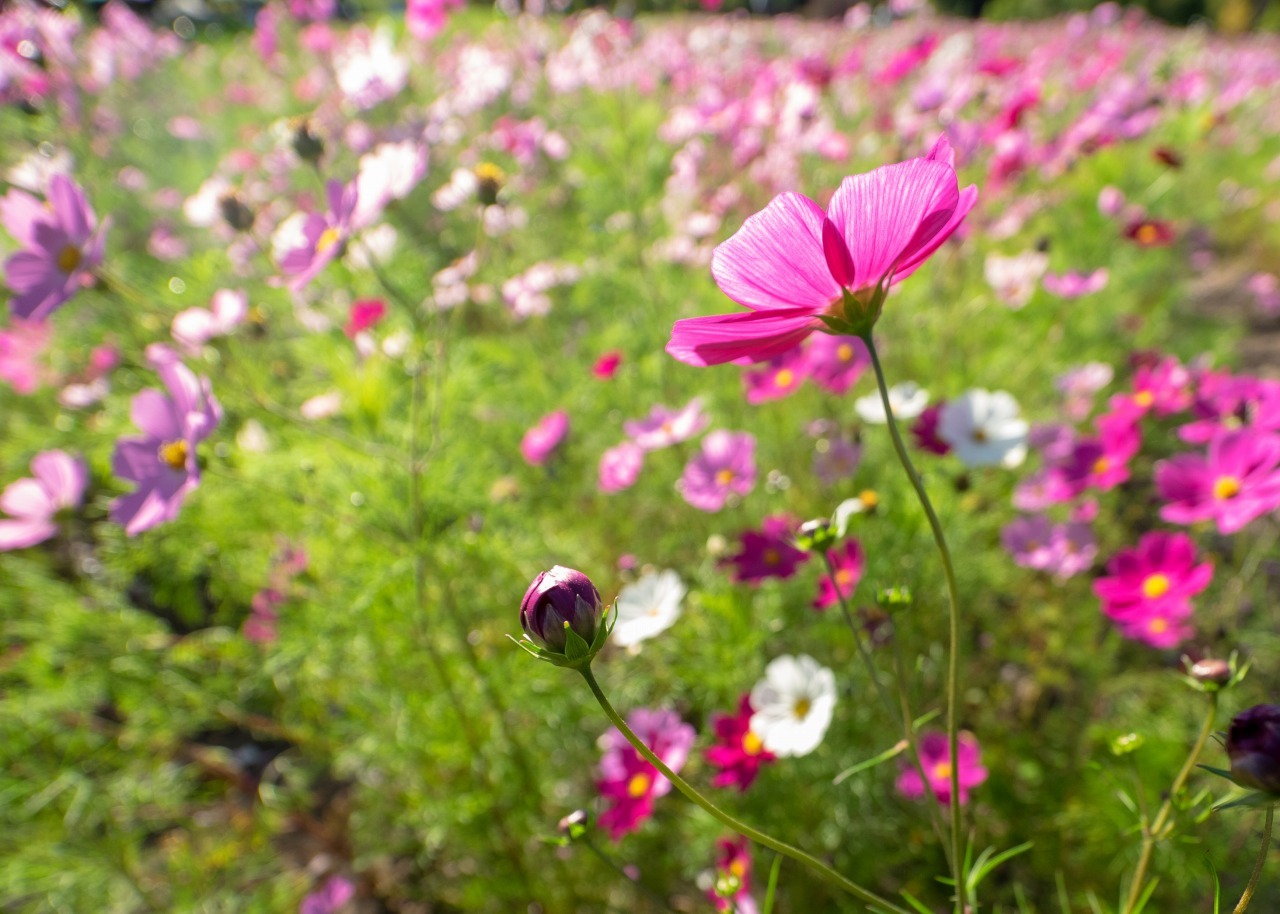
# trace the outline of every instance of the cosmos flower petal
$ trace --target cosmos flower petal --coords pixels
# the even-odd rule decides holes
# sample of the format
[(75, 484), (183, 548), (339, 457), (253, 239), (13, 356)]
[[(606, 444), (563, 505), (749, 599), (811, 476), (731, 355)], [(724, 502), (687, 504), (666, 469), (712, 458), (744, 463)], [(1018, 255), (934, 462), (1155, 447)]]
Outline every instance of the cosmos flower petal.
[(797, 345), (820, 325), (809, 309), (792, 308), (719, 315), (679, 320), (675, 323), (666, 350), (673, 357), (687, 364), (703, 367), (740, 360), (760, 361), (775, 357)]

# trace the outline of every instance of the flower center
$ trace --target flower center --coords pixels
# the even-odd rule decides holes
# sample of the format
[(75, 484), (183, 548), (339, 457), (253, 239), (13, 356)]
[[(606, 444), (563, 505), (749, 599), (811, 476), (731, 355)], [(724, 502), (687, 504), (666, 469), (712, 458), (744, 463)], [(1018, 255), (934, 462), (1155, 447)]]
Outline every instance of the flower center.
[(746, 872), (746, 866), (745, 862), (742, 858), (738, 857), (731, 862), (728, 867), (728, 872), (733, 876), (740, 880), (744, 879)]
[(59, 253), (57, 257), (57, 264), (59, 269), (63, 272), (69, 274), (79, 266), (82, 261), (82, 253), (79, 248), (71, 245), (66, 245)]
[(1155, 397), (1151, 391), (1147, 390), (1143, 390), (1136, 393), (1133, 398), (1134, 402), (1139, 406), (1145, 409), (1153, 405)]
[(779, 564), (781, 560), (781, 556), (777, 549), (771, 548), (767, 548), (763, 553), (762, 557), (765, 564), (769, 566), (775, 566)]
[(1154, 618), (1148, 624), (1148, 628), (1151, 633), (1158, 634), (1165, 632), (1168, 628), (1168, 621), (1163, 618)]
[(316, 243), (316, 250), (317, 254), (323, 254), (335, 245), (339, 238), (339, 232), (335, 229), (331, 227), (326, 229), (319, 237)]
[(752, 731), (748, 731), (744, 736), (742, 740), (742, 749), (745, 754), (749, 756), (756, 756), (762, 751), (763, 747), (762, 740)]
[(1094, 463), (1092, 468), (1094, 473), (1099, 475), (1107, 472), (1110, 466), (1110, 460), (1104, 456), (1098, 458)]
[(799, 720), (804, 720), (810, 712), (811, 706), (811, 702), (807, 697), (803, 697), (795, 701), (793, 708), (793, 714)]
[(781, 369), (775, 376), (775, 384), (777, 387), (784, 388), (792, 386), (795, 379), (794, 373), (788, 369)]
[(853, 354), (853, 349), (851, 345), (847, 344), (841, 344), (837, 350), (837, 356), (840, 362), (848, 362), (852, 360)]
[(1213, 493), (1214, 497), (1220, 500), (1224, 500), (1232, 498), (1240, 492), (1241, 488), (1239, 479), (1233, 476), (1222, 476), (1217, 479), (1213, 486)]
[(1170, 580), (1165, 574), (1157, 573), (1149, 576), (1145, 579), (1142, 585), (1142, 591), (1145, 597), (1149, 599), (1155, 599), (1164, 595), (1169, 591), (1171, 584)]
[(941, 781), (949, 781), (952, 772), (952, 768), (949, 762), (945, 761), (940, 761), (933, 766), (932, 773), (934, 778)]
[(735, 477), (734, 472), (730, 469), (726, 468), (718, 471), (715, 477), (716, 481), (721, 485), (727, 485), (733, 481)]
[(185, 468), (188, 455), (188, 446), (186, 440), (179, 439), (161, 444), (158, 450), (158, 458), (173, 470), (181, 470)]
[(637, 799), (644, 796), (648, 791), (652, 783), (652, 778), (647, 773), (638, 773), (631, 777), (627, 784), (627, 792), (630, 797)]
[(851, 570), (843, 568), (836, 572), (835, 577), (836, 584), (843, 590), (852, 585), (854, 576)]
[(1151, 244), (1157, 241), (1159, 237), (1159, 233), (1155, 226), (1150, 224), (1144, 224), (1137, 229), (1135, 236), (1138, 241), (1143, 244)]
[(979, 427), (974, 429), (971, 435), (972, 441), (979, 443), (985, 443), (988, 439), (988, 434), (984, 428)]
[(858, 498), (862, 503), (865, 510), (870, 510), (877, 506), (879, 499), (877, 494), (874, 490), (866, 489), (859, 493)]

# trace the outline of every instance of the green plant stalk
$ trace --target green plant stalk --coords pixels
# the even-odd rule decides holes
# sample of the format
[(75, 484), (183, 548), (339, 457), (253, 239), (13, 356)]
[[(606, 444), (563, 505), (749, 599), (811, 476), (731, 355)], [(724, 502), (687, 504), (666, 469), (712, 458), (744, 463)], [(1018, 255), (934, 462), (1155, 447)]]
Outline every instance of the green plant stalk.
[(1157, 811), (1155, 819), (1143, 831), (1143, 841), (1139, 859), (1122, 914), (1132, 914), (1141, 897), (1144, 884), (1156, 843), (1164, 837), (1164, 831), (1172, 813), (1175, 800), (1194, 768), (1195, 764), (1212, 733), (1216, 717), (1217, 703), (1217, 693), (1209, 693), (1209, 710), (1195, 744), (1177, 775), (1166, 798)]
[(958, 587), (950, 552), (943, 529), (922, 482), (905, 448), (889, 401), (888, 388), (871, 332), (868, 331), (861, 337), (869, 352), (894, 449), (926, 515), (942, 562), (949, 598), (949, 638), (947, 692), (947, 732), (950, 767), (950, 798), (951, 864), (955, 890), (954, 906), (955, 914), (965, 914), (963, 862), (965, 858), (961, 814), (958, 755), (958, 726), (960, 623)]
[(1262, 842), (1250, 880), (1232, 914), (1244, 914), (1249, 905), (1260, 878), (1267, 856), (1270, 845), (1272, 834), (1274, 811), (1274, 806), (1268, 806), (1266, 810)]
[(807, 852), (772, 837), (729, 815), (673, 771), (637, 737), (624, 720), (612, 706), (595, 678), (588, 664), (579, 670), (609, 720), (635, 748), (639, 754), (673, 784), (686, 798), (703, 809), (727, 827), (755, 842), (791, 858), (808, 867), (828, 882), (862, 901), (892, 914), (911, 914), (903, 908), (852, 882)]

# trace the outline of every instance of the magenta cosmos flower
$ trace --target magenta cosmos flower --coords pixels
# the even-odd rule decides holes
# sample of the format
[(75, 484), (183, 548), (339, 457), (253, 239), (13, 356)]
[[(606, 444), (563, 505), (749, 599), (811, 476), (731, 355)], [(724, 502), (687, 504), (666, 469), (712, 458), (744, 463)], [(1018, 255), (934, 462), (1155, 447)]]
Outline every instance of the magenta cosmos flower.
[(847, 599), (851, 597), (862, 577), (865, 561), (863, 550), (858, 540), (850, 537), (842, 548), (833, 550), (830, 554), (831, 562), (835, 570), (834, 577), (829, 574), (822, 577), (819, 582), (818, 594), (811, 605), (817, 610), (825, 610), (837, 604), (841, 598)]
[(599, 463), (598, 488), (602, 492), (611, 494), (629, 488), (635, 483), (642, 468), (644, 459), (644, 449), (630, 441), (625, 441), (603, 452)]
[(711, 512), (720, 511), (732, 495), (743, 496), (750, 492), (755, 483), (756, 471), (754, 460), (755, 437), (748, 433), (733, 433), (723, 430), (710, 432), (704, 439), (701, 453), (687, 464), (680, 482), (680, 490), (686, 502), (698, 509)]
[(719, 770), (712, 780), (712, 785), (718, 787), (734, 787), (740, 791), (746, 791), (755, 780), (761, 767), (776, 760), (776, 756), (764, 749), (762, 740), (750, 728), (751, 717), (754, 713), (749, 694), (744, 694), (736, 714), (714, 714), (711, 721), (715, 734), (715, 743), (704, 751), (704, 755), (708, 763)]
[(953, 151), (944, 135), (927, 155), (844, 179), (825, 212), (807, 197), (793, 193), (781, 194), (713, 252), (712, 272), (718, 287), (750, 312), (677, 320), (665, 350), (677, 359), (696, 366), (767, 360), (793, 347), (815, 331), (828, 328), (856, 336), (870, 331), (879, 313), (887, 287), (908, 277), (953, 233), (976, 202), (976, 187), (958, 190)]
[(80, 505), (87, 482), (87, 473), (84, 463), (59, 449), (36, 454), (31, 463), (33, 478), (22, 478), (8, 485), (0, 496), (0, 508), (11, 517), (0, 520), (0, 551), (26, 548), (53, 537), (58, 531), (57, 521), (59, 513)]
[(119, 439), (112, 457), (113, 472), (120, 478), (138, 484), (135, 491), (116, 500), (111, 507), (111, 519), (125, 525), (126, 534), (132, 536), (175, 518), (187, 494), (199, 485), (200, 473), (197, 457), (197, 445), (210, 435), (221, 420), (222, 412), (207, 379), (198, 378), (169, 349), (152, 346), (147, 353), (168, 392), (148, 389), (136, 394), (131, 403), (131, 419), (143, 432), (142, 436)]
[(759, 908), (750, 893), (752, 864), (749, 841), (744, 837), (739, 836), (729, 839), (720, 839), (716, 842), (717, 858), (714, 880), (707, 893), (717, 912), (731, 912), (735, 914), (758, 914)]
[(352, 231), (352, 221), (358, 202), (356, 184), (345, 185), (333, 179), (326, 184), (328, 211), (305, 216), (297, 246), (291, 248), (280, 258), (279, 265), (282, 272), (289, 276), (288, 287), (295, 292), (306, 286), (333, 260), (343, 254)]
[(1207, 455), (1183, 454), (1158, 463), (1155, 470), (1155, 478), (1160, 495), (1169, 501), (1160, 511), (1160, 516), (1168, 522), (1186, 524), (1212, 519), (1223, 534), (1235, 533), (1256, 518), (1280, 508), (1280, 435), (1246, 429), (1219, 432), (1210, 442)]
[[(600, 776), (597, 787), (610, 806), (600, 815), (599, 824), (616, 840), (636, 829), (653, 814), (654, 800), (671, 792), (671, 782), (646, 761), (615, 727), (605, 734), (600, 740), (604, 753), (600, 765)], [(675, 773), (682, 768), (696, 737), (693, 727), (683, 722), (675, 711), (642, 709), (634, 710), (627, 718), (627, 724), (641, 741)]]
[(1184, 622), (1192, 613), (1191, 598), (1203, 591), (1211, 581), (1213, 569), (1210, 563), (1198, 563), (1194, 545), (1187, 535), (1179, 533), (1152, 532), (1142, 536), (1136, 548), (1121, 550), (1107, 565), (1107, 575), (1094, 582), (1093, 589), (1101, 601), (1103, 613), (1116, 622), (1125, 637), (1144, 642), (1158, 648), (1174, 647), (1191, 633)]
[(15, 317), (32, 320), (42, 320), (67, 301), (81, 288), (93, 283), (92, 270), (101, 263), (106, 232), (99, 229), (97, 219), (82, 190), (66, 176), (58, 174), (50, 179), (46, 205), (23, 191), (11, 190), (0, 203), (0, 221), (23, 248), (6, 259), (4, 266), (6, 281), (15, 294), (10, 302), (10, 310)]
[[(939, 731), (922, 734), (919, 744), (920, 761), (930, 788), (941, 804), (950, 803), (952, 770), (947, 736)], [(985, 782), (989, 772), (982, 766), (980, 746), (972, 734), (962, 731), (958, 736), (959, 800), (961, 804), (967, 803), (969, 791)], [(897, 779), (896, 786), (901, 794), (910, 799), (919, 799), (925, 795), (925, 785), (914, 765), (906, 765)]]
[(569, 431), (569, 418), (567, 412), (560, 409), (543, 417), (524, 434), (520, 447), (521, 453), (526, 462), (533, 466), (540, 466), (546, 463), (554, 451), (563, 441)]
[(794, 575), (799, 566), (809, 559), (809, 553), (796, 547), (792, 542), (797, 525), (793, 519), (785, 515), (774, 515), (763, 519), (761, 531), (745, 530), (741, 537), (741, 547), (738, 553), (721, 561), (720, 566), (733, 566), (733, 578), (735, 582), (758, 584), (769, 578), (785, 579)]

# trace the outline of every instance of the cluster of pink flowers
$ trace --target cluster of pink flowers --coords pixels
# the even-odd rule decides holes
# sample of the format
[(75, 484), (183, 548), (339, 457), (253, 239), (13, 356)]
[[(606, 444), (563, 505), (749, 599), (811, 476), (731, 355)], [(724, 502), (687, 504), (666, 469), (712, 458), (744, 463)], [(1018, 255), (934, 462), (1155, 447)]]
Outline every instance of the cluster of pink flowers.
[(277, 637), (277, 626), (280, 608), (289, 600), (289, 590), (293, 580), (307, 570), (309, 560), (306, 551), (285, 542), (272, 561), (268, 585), (256, 593), (251, 601), (250, 613), (243, 622), (242, 632), (248, 640), (260, 643), (273, 643)]

